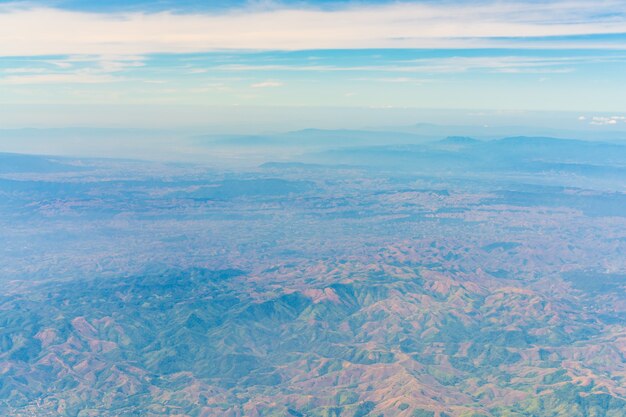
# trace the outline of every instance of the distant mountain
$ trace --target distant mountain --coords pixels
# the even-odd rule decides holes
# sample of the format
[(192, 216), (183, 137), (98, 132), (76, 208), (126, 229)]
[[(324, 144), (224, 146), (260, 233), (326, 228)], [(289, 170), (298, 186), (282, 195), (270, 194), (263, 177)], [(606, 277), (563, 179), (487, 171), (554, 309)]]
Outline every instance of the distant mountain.
[(529, 137), (542, 136), (573, 138), (581, 140), (608, 141), (619, 141), (624, 142), (626, 138), (626, 129), (618, 127), (589, 129), (586, 125), (580, 129), (574, 128), (558, 128), (542, 126), (516, 125), (517, 124), (505, 125), (476, 124), (459, 125), (426, 123), (418, 123), (407, 126), (382, 126), (380, 130), (387, 130), (410, 133), (435, 139), (451, 136), (469, 136), (485, 140), (491, 140), (509, 136), (520, 135)]
[(539, 169), (547, 169), (568, 172), (588, 173), (599, 172), (594, 167), (602, 167), (603, 173), (610, 169), (619, 174), (626, 164), (626, 146), (616, 144), (544, 137), (510, 137), (487, 141), (481, 141), (468, 137), (449, 137), (444, 139), (424, 144), (344, 147), (307, 155), (303, 160), (307, 162), (357, 165), (378, 168), (406, 170), (418, 172), (466, 172), (503, 171), (533, 171)]
[(515, 156), (521, 159), (529, 159), (554, 162), (611, 164), (626, 164), (626, 145), (568, 139), (545, 137), (521, 137), (509, 137), (486, 143), (487, 147), (491, 150), (495, 150), (509, 156)]
[(323, 148), (328, 149), (355, 146), (425, 143), (429, 138), (409, 133), (388, 131), (342, 130), (304, 129), (296, 131), (264, 135), (208, 135), (194, 136), (189, 139), (192, 144), (202, 146), (256, 147), (288, 148)]
[(440, 141), (440, 143), (444, 144), (461, 145), (472, 145), (482, 142), (478, 140), (470, 137), (462, 136), (450, 136)]

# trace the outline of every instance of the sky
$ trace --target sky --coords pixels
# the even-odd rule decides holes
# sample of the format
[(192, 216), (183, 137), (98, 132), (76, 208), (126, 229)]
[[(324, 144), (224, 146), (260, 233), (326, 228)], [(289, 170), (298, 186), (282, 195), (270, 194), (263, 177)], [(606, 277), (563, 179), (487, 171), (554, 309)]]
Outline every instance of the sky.
[(567, 112), (576, 126), (626, 129), (626, 0), (502, 1), (282, 1), (115, 1), (60, 0), (56, 1), (0, 1), (0, 128), (89, 126), (106, 127), (152, 127), (218, 126), (222, 120), (233, 128), (271, 121), (269, 128), (277, 128), (285, 114), (303, 125), (354, 126), (385, 122), (384, 115), (391, 115), (389, 122), (407, 123), (434, 109), (441, 123), (472, 123), (472, 115)]

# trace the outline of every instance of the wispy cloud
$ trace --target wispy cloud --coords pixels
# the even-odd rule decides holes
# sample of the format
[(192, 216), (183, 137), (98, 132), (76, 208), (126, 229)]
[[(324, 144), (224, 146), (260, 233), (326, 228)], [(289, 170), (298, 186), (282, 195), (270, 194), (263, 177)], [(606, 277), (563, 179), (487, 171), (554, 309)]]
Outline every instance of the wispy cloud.
[(590, 122), (588, 122), (592, 125), (616, 125), (619, 123), (626, 123), (626, 117), (624, 116), (595, 116), (590, 118)]
[(282, 82), (269, 80), (267, 81), (266, 81), (255, 83), (250, 86), (253, 88), (266, 88), (279, 87), (284, 85)]
[(46, 69), (42, 68), (24, 67), (14, 67), (12, 68), (7, 68), (1, 71), (2, 73), (9, 74), (27, 74), (42, 73), (46, 72)]
[(353, 80), (357, 81), (374, 82), (380, 83), (403, 84), (409, 84), (420, 85), (426, 83), (433, 82), (429, 79), (421, 79), (409, 77), (360, 77)]
[[(214, 69), (224, 71), (249, 71), (253, 72), (262, 71), (328, 72), (378, 72), (401, 73), (458, 73), (472, 71), (479, 71), (495, 73), (547, 73), (564, 73), (573, 71), (573, 67), (590, 62), (599, 63), (626, 62), (626, 56), (605, 56), (600, 55), (592, 57), (564, 57), (560, 58), (548, 57), (505, 56), (449, 57), (416, 59), (405, 61), (397, 61), (391, 64), (377, 65), (301, 65), (279, 64), (230, 64), (214, 66)], [(380, 78), (379, 81), (396, 82), (411, 82), (409, 77), (393, 77), (391, 78)]]
[(203, 74), (208, 72), (208, 69), (202, 68), (194, 68), (187, 70), (187, 73), (190, 74)]
[(136, 55), (99, 55), (87, 54), (85, 55), (72, 55), (58, 59), (44, 60), (43, 62), (54, 66), (58, 68), (71, 68), (80, 65), (89, 65), (99, 72), (106, 73), (119, 72), (131, 68), (135, 68), (145, 66), (144, 57)]
[(601, 0), (590, 2), (568, 0), (544, 2), (525, 0), (519, 2), (421, 3), (400, 3), (374, 6), (352, 5), (342, 9), (318, 10), (313, 8), (273, 7), (269, 9), (257, 7), (219, 13), (190, 14), (165, 12), (153, 13), (90, 13), (28, 5), (24, 6), (8, 5), (0, 6), (0, 56), (96, 54), (116, 54), (181, 53), (235, 49), (287, 50), (355, 48), (464, 48), (509, 46), (535, 48), (539, 39), (542, 46), (560, 48), (587, 46), (601, 48), (626, 49), (626, 37), (590, 39), (588, 35), (624, 34), (626, 25), (626, 0)]
[(101, 56), (86, 55), (82, 56), (72, 56), (56, 59), (34, 59), (30, 60), (31, 67), (20, 67), (6, 68), (0, 72), (0, 85), (49, 84), (97, 84), (123, 81), (128, 78), (118, 73), (125, 73), (130, 69), (144, 66), (143, 58), (138, 56)]
[(70, 73), (64, 74), (58, 73), (27, 75), (16, 75), (0, 78), (0, 85), (17, 85), (40, 84), (96, 84), (122, 81), (124, 78), (109, 76), (111, 75), (103, 75), (84, 73)]

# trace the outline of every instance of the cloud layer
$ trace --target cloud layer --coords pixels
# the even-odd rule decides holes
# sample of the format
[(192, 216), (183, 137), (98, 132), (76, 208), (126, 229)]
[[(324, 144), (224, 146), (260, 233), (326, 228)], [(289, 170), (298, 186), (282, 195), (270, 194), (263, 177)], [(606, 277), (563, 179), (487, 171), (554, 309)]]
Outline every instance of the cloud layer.
[(341, 9), (323, 10), (309, 8), (275, 7), (268, 9), (250, 8), (220, 13), (182, 14), (168, 12), (150, 13), (91, 13), (33, 6), (8, 5), (0, 7), (0, 56), (99, 54), (189, 53), (222, 50), (295, 50), (318, 49), (403, 48), (548, 47), (568, 48), (585, 47), (621, 49), (626, 48), (626, 6), (625, 0), (602, 0), (594, 2), (564, 1), (541, 3), (528, 1), (512, 3), (496, 2), (467, 4), (450, 2), (439, 4), (404, 3), (374, 6), (353, 6)]

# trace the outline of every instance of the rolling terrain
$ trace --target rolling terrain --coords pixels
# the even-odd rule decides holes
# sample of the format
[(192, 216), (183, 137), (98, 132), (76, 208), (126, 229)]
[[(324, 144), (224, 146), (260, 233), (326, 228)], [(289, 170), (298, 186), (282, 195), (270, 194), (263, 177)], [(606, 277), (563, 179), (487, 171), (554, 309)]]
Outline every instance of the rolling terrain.
[[(326, 144), (287, 161), (268, 162), (250, 170), (219, 170), (193, 165), (1, 154), (0, 159), (0, 346), (0, 414), (15, 416), (247, 416), (333, 417), (624, 416), (626, 410), (626, 146), (558, 139), (517, 137), (483, 141), (458, 136), (422, 144), (332, 146), (333, 135)], [(318, 133), (307, 131), (303, 141)]]

